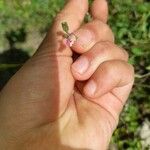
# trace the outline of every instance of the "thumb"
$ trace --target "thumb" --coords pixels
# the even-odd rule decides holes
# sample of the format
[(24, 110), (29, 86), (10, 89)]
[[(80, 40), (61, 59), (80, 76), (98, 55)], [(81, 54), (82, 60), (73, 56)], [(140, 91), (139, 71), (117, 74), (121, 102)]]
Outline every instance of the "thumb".
[[(69, 27), (69, 33), (72, 33), (78, 29), (81, 25), (88, 10), (88, 0), (68, 0), (68, 2), (62, 11), (57, 15), (55, 19), (52, 27), (47, 34), (39, 49), (43, 51), (47, 51), (52, 54), (56, 54), (56, 53), (61, 55), (70, 56), (71, 52), (70, 48), (66, 47), (66, 44), (63, 43), (64, 36), (64, 32), (62, 28), (62, 23), (66, 21)], [(51, 49), (49, 48), (52, 47)]]
[[(61, 25), (62, 22), (67, 22), (70, 28), (69, 32), (72, 32), (78, 28), (79, 28), (83, 20), (88, 7), (88, 0), (82, 0), (82, 2), (79, 0), (69, 0), (63, 10), (59, 13), (54, 21), (53, 25), (47, 34), (44, 40), (39, 48), (33, 57), (20, 69), (18, 73), (14, 76), (9, 85), (9, 89), (13, 89), (12, 85), (18, 85), (15, 90), (20, 92), (22, 101), (26, 101), (26, 103), (30, 103), (30, 102), (34, 103), (34, 104), (38, 102), (38, 106), (35, 105), (37, 108), (35, 109), (43, 115), (37, 119), (42, 118), (42, 119), (46, 117), (46, 119), (53, 120), (57, 119), (61, 115), (62, 115), (66, 108), (69, 100), (73, 91), (74, 84), (74, 80), (71, 73), (70, 68), (72, 61), (72, 56), (71, 58), (72, 53), (70, 47), (62, 47), (63, 33)], [(13, 91), (12, 94), (13, 96)]]
[[(62, 27), (62, 22), (67, 22), (67, 23), (69, 27), (69, 33), (71, 33), (78, 29), (82, 23), (85, 15), (88, 10), (88, 0), (69, 0), (62, 11), (57, 15), (52, 26), (48, 32), (45, 38), (40, 47), (35, 55), (35, 59), (39, 59), (44, 58), (44, 65), (48, 68), (49, 68), (47, 73), (44, 73), (44, 74), (48, 80), (49, 78), (50, 82), (49, 88), (50, 90), (50, 94), (49, 94), (51, 99), (49, 101), (53, 111), (51, 114), (56, 114), (51, 118), (55, 118), (57, 113), (55, 110), (59, 112), (58, 116), (60, 116), (65, 110), (68, 104), (70, 98), (73, 91), (74, 85), (74, 79), (70, 70), (70, 67), (72, 63), (72, 52), (70, 48), (63, 43), (64, 39), (63, 35), (64, 35)], [(41, 66), (42, 65), (40, 60), (39, 62), (38, 60), (39, 66)], [(58, 109), (55, 108), (58, 107)]]
[[(62, 115), (66, 108), (72, 93), (74, 85), (74, 80), (71, 73), (70, 68), (72, 62), (71, 51), (69, 47), (62, 47), (61, 41), (63, 40), (61, 23), (64, 21), (68, 23), (70, 28), (70, 32), (72, 32), (78, 28), (79, 28), (83, 20), (88, 7), (88, 0), (69, 0), (69, 1), (64, 8), (59, 14), (56, 18), (51, 29), (50, 29), (41, 45), (35, 54), (16, 74), (9, 82), (3, 91), (5, 91), (7, 99), (11, 99), (13, 103), (17, 104), (17, 108), (24, 109), (25, 105), (29, 105), (27, 106), (33, 109), (25, 109), (31, 112), (28, 113), (33, 115), (32, 116), (37, 116), (39, 117), (34, 117), (34, 121), (39, 123), (43, 123), (43, 121), (48, 120), (52, 121), (57, 119), (58, 117)], [(31, 115), (27, 115), (30, 117)]]
[(95, 19), (102, 20), (100, 21), (107, 22), (108, 18), (108, 4), (106, 0), (94, 0), (94, 1), (91, 8), (92, 17)]

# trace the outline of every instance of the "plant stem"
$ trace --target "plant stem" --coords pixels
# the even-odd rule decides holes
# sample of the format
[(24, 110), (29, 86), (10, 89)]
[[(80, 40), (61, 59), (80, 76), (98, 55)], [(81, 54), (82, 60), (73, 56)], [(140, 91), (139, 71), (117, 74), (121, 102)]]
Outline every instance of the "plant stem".
[(142, 79), (140, 78), (145, 78), (150, 76), (150, 72), (148, 72), (148, 73), (143, 75), (137, 74), (135, 74), (135, 78)]
[(15, 68), (23, 65), (21, 64), (0, 64), (0, 70), (10, 69), (11, 68)]

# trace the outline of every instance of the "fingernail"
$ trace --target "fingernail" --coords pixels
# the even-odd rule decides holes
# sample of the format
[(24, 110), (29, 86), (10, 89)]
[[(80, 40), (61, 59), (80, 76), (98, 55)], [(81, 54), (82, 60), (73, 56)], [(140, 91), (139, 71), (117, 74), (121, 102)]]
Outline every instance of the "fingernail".
[(87, 70), (89, 66), (89, 62), (87, 58), (86, 57), (82, 57), (77, 60), (76, 61), (72, 66), (73, 70), (81, 74), (85, 73)]
[(91, 31), (83, 29), (82, 28), (79, 32), (78, 34), (77, 32), (77, 37), (78, 37), (77, 41), (79, 45), (80, 45), (84, 48), (88, 46), (93, 42), (94, 38), (93, 33)]
[(85, 91), (88, 96), (93, 96), (95, 94), (97, 87), (96, 82), (94, 80), (90, 80), (92, 81), (89, 81), (85, 87), (84, 91), (85, 89)]

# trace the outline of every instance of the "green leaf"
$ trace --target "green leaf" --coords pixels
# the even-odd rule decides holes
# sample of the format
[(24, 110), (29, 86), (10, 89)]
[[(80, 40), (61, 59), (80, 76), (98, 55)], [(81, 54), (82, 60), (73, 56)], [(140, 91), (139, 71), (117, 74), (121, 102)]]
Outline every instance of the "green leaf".
[(134, 55), (138, 56), (142, 56), (143, 54), (142, 49), (135, 47), (136, 48), (132, 48), (132, 51)]
[(69, 27), (67, 22), (63, 22), (62, 25), (63, 31), (67, 33), (68, 35), (69, 33)]

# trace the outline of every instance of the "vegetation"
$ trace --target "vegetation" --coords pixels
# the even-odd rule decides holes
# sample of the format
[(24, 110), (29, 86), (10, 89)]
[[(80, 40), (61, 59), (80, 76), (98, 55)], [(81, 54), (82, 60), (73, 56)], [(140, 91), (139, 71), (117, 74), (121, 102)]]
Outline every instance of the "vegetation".
[(138, 130), (142, 123), (146, 118), (150, 117), (150, 96), (149, 92), (150, 88), (149, 82), (150, 84), (150, 10), (150, 2), (142, 0), (141, 1), (131, 0), (121, 1), (115, 0), (111, 0), (110, 5), (111, 14), (110, 19), (110, 24), (112, 28), (115, 33), (117, 43), (121, 45), (126, 49), (127, 49), (130, 54), (130, 62), (134, 65), (136, 73), (135, 79), (135, 83), (133, 91), (129, 101), (122, 115), (120, 123), (124, 126), (117, 129), (114, 135), (114, 140), (117, 144), (120, 149), (137, 150), (141, 150), (142, 146), (140, 142), (140, 138), (138, 134)]
[[(109, 23), (113, 30), (115, 34), (117, 43), (127, 49), (130, 55), (130, 61), (135, 67), (136, 74), (135, 79), (135, 84), (132, 93), (121, 117), (119, 126), (117, 130), (116, 130), (112, 139), (112, 143), (115, 143), (119, 150), (136, 150), (149, 149), (150, 147), (144, 148), (141, 143), (141, 138), (139, 134), (139, 130), (144, 120), (150, 118), (150, 93), (149, 95), (150, 87), (150, 21), (150, 4), (149, 0), (109, 0), (110, 14)], [(23, 53), (17, 52), (23, 47), (16, 48), (16, 43), (26, 43), (26, 38), (30, 33), (32, 31), (39, 32), (41, 35), (46, 32), (53, 19), (63, 6), (65, 1), (59, 0), (10, 0), (0, 0), (0, 49), (7, 47), (12, 52), (13, 49), (16, 52), (14, 57), (10, 52), (8, 56), (8, 51), (0, 55), (0, 80), (4, 85), (7, 81), (20, 65), (28, 58), (28, 54), (24, 54), (30, 51), (26, 49)], [(8, 76), (6, 80), (6, 76)]]

